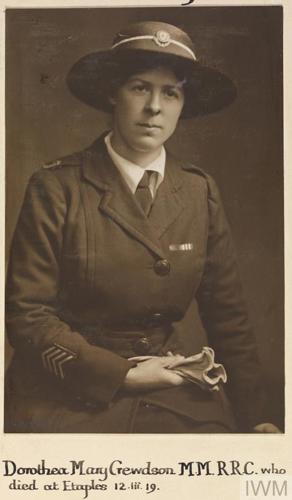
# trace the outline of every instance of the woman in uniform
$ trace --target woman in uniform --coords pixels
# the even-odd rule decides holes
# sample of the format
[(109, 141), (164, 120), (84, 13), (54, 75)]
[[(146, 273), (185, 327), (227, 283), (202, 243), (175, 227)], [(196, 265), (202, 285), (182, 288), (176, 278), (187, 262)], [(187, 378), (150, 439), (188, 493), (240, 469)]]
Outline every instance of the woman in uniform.
[[(30, 179), (13, 240), (8, 274), (6, 319), (9, 339), (16, 352), (6, 377), (6, 432), (132, 432), (136, 433), (277, 432), (277, 428), (265, 421), (256, 345), (248, 321), (241, 290), (230, 232), (214, 180), (202, 170), (173, 156), (165, 150), (164, 144), (176, 129), (178, 120), (218, 111), (232, 102), (237, 94), (228, 76), (199, 63), (192, 42), (186, 33), (174, 26), (158, 22), (143, 22), (128, 26), (116, 36), (111, 49), (86, 55), (71, 68), (67, 81), (73, 95), (89, 105), (112, 114), (112, 128), (85, 149), (45, 166)], [(176, 368), (190, 359), (202, 360), (207, 351), (212, 352), (227, 374), (226, 392), (219, 382), (215, 387), (193, 382), (201, 371), (193, 363), (187, 376)], [(198, 310), (204, 329), (196, 329)]]

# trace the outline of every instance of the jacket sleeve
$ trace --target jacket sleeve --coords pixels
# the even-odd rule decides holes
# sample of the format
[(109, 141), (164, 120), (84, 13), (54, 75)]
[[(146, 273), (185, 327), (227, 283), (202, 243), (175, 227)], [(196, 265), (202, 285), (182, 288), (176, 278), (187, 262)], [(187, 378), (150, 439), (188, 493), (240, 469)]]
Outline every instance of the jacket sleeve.
[(263, 421), (264, 403), (264, 393), (262, 387), (262, 378), (256, 342), (250, 326), (238, 271), (234, 248), (230, 231), (224, 212), (217, 187), (213, 179), (207, 176), (208, 188), (209, 232), (207, 247), (207, 258), (202, 280), (197, 295), (201, 318), (208, 335), (210, 344), (214, 347), (216, 354), (216, 359), (224, 364), (228, 377), (226, 389), (233, 406), (240, 429), (249, 431), (255, 425)]
[(105, 349), (90, 345), (78, 331), (72, 331), (70, 327), (58, 317), (58, 297), (62, 264), (62, 244), (66, 221), (67, 209), (65, 192), (54, 172), (43, 170), (33, 175), (28, 185), (13, 240), (8, 271), (6, 299), (6, 316), (8, 337), (15, 350), (40, 369), (40, 375), (60, 384), (80, 398), (92, 403), (109, 403), (121, 385), (128, 370), (133, 366), (131, 362)]

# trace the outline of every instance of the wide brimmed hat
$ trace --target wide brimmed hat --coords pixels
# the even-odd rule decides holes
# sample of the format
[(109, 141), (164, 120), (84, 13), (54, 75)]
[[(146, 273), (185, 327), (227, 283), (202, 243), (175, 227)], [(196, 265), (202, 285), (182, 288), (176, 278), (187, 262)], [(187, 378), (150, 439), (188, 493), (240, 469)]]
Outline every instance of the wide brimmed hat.
[(215, 112), (231, 104), (236, 96), (236, 89), (230, 78), (217, 70), (202, 64), (198, 61), (192, 41), (186, 33), (177, 27), (166, 23), (149, 21), (132, 24), (127, 27), (117, 34), (110, 49), (91, 53), (86, 55), (76, 62), (70, 70), (67, 77), (67, 83), (70, 90), (75, 97), (87, 104), (105, 112), (112, 112), (112, 106), (109, 99), (110, 91), (117, 81), (121, 81), (121, 75), (137, 73), (151, 67), (162, 65), (170, 66), (175, 72), (179, 72), (186, 80), (185, 89), (185, 103), (181, 117), (186, 118)]

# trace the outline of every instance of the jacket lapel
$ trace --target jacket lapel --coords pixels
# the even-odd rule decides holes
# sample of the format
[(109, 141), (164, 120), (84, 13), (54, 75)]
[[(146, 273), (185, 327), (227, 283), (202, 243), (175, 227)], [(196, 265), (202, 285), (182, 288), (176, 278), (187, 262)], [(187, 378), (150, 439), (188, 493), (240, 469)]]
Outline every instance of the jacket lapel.
[(158, 190), (149, 218), (149, 223), (155, 226), (158, 238), (161, 238), (162, 236), (169, 228), (181, 215), (185, 207), (182, 195), (182, 172), (180, 167), (172, 156), (167, 152), (165, 172), (165, 177)]
[(126, 231), (161, 258), (165, 258), (165, 254), (160, 245), (156, 229), (145, 216), (142, 210), (139, 206), (134, 196), (129, 189), (117, 169), (113, 164), (108, 154), (102, 136), (85, 154), (85, 160), (83, 166), (83, 177), (98, 189), (103, 191), (103, 196), (99, 206), (100, 210), (118, 224)]

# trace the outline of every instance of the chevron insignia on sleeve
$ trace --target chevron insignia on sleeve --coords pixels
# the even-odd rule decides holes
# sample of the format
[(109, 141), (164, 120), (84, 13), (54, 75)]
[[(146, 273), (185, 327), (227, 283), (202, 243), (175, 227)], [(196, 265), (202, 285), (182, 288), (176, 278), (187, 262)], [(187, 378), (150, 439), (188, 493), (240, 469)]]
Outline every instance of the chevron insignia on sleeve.
[(58, 378), (63, 380), (65, 378), (64, 375), (63, 366), (67, 363), (78, 356), (75, 353), (64, 347), (55, 343), (54, 345), (49, 348), (42, 353), (42, 360), (44, 368), (54, 375)]

